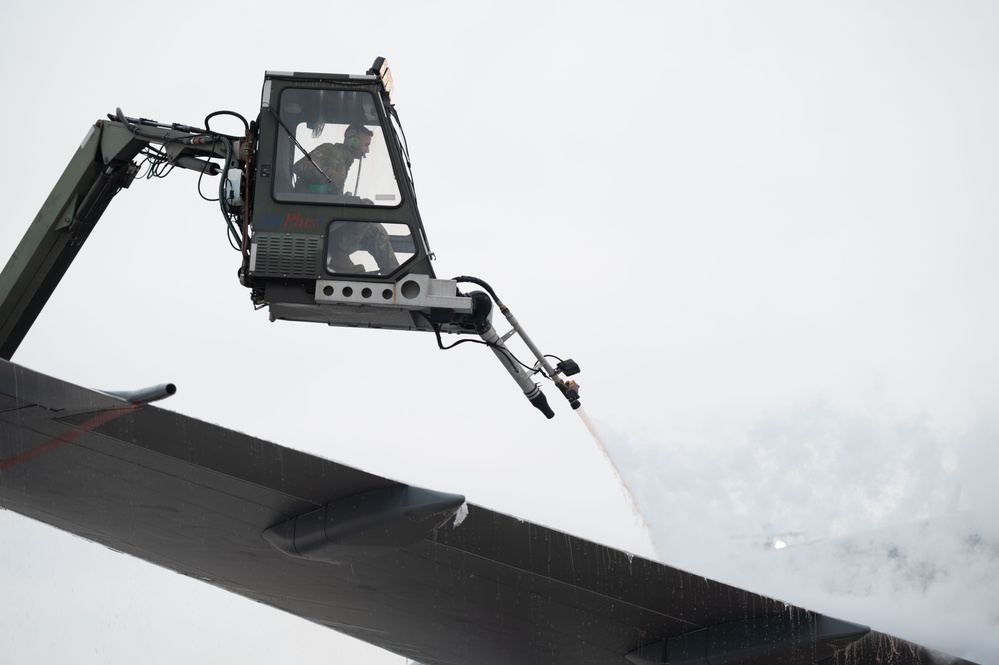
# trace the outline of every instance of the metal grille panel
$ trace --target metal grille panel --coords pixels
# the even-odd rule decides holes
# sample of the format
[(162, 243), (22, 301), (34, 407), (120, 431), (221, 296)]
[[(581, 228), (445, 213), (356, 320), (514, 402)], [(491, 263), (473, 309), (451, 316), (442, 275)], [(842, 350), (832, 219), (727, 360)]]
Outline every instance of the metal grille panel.
[(320, 239), (314, 236), (298, 235), (273, 235), (257, 234), (256, 241), (255, 274), (263, 276), (275, 276), (295, 278), (317, 278), (317, 267), (320, 263)]

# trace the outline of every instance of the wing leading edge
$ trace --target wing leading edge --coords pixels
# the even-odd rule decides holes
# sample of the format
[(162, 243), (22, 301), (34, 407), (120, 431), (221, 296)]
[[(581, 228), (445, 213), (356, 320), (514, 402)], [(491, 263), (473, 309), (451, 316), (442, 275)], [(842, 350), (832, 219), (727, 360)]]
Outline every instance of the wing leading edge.
[(137, 557), (321, 624), (424, 664), (632, 665), (748, 663), (934, 663), (935, 655), (922, 647), (882, 634), (464, 502), (463, 496), (413, 487), (148, 405), (140, 406), (0, 360), (0, 506)]

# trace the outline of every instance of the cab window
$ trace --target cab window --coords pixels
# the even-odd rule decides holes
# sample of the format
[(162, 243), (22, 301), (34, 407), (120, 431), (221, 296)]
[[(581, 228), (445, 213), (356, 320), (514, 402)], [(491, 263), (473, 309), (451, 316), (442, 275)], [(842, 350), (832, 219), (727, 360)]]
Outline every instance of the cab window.
[(336, 204), (395, 207), (401, 200), (384, 133), (380, 124), (373, 96), (367, 91), (354, 91), (289, 88), (281, 93), (279, 112), (282, 126), (278, 128), (277, 152), (275, 159), (274, 199), (282, 201), (293, 201), (320, 204)]
[(338, 220), (330, 223), (327, 232), (327, 271), (333, 274), (352, 274), (387, 275), (414, 256), (415, 248), (412, 236), (408, 227), (404, 224)]

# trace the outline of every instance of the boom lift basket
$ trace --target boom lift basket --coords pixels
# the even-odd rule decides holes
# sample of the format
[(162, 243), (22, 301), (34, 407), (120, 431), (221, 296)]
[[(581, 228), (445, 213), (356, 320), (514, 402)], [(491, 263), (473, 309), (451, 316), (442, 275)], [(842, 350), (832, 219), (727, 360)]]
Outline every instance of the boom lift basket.
[(335, 325), (431, 330), (427, 312), (438, 309), (470, 311), (467, 299), (458, 297), (454, 282), (435, 279), (425, 232), (419, 215), (404, 142), (391, 99), (391, 76), (381, 57), (365, 76), (266, 72), (264, 80), (254, 174), (246, 220), (250, 230), (250, 249), (244, 277), (258, 306), (269, 306), (272, 318), (324, 322)]

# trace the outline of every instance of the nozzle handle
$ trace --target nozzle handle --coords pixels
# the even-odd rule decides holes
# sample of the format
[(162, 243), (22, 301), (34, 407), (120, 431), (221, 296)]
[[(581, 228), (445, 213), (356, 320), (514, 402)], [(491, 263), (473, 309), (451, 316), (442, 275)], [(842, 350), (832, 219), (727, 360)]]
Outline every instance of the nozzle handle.
[(532, 405), (540, 411), (549, 419), (554, 418), (555, 414), (549, 405), (545, 395), (539, 390), (535, 396), (528, 399)]

